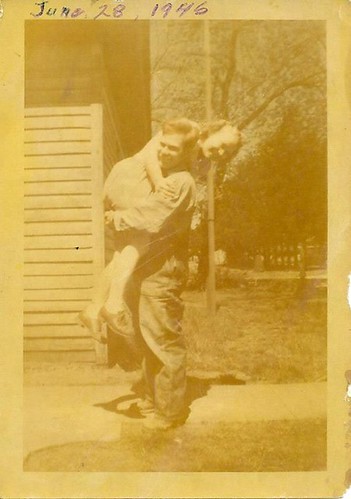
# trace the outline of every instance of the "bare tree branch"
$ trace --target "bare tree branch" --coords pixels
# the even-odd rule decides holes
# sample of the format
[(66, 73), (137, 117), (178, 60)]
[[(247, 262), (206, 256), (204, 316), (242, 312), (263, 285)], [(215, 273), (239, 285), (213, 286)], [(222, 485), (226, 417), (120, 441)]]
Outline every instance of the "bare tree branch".
[(315, 74), (303, 80), (292, 82), (280, 89), (273, 92), (269, 98), (264, 101), (261, 105), (257, 106), (255, 110), (248, 116), (240, 122), (238, 124), (239, 128), (242, 129), (246, 128), (249, 124), (261, 114), (272, 102), (279, 97), (289, 90), (293, 88), (302, 87), (312, 87), (315, 85), (311, 82), (309, 82)]
[(229, 94), (230, 87), (236, 70), (236, 46), (238, 35), (240, 30), (234, 28), (232, 31), (230, 43), (229, 48), (230, 46), (230, 58), (228, 67), (226, 75), (222, 83), (221, 88), (222, 91), (220, 107), (221, 113), (225, 119), (228, 117), (228, 105), (227, 105)]

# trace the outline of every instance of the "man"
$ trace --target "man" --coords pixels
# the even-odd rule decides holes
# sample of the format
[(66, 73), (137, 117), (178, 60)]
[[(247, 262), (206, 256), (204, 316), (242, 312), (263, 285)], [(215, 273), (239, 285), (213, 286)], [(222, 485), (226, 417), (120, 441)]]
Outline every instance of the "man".
[[(128, 282), (141, 256), (147, 248), (148, 242), (148, 235), (145, 230), (132, 233), (123, 232), (115, 242), (116, 250), (111, 261), (106, 267), (95, 284), (90, 303), (78, 316), (78, 321), (83, 327), (87, 328), (95, 340), (105, 342), (102, 332), (102, 322), (106, 322), (110, 328), (118, 334), (120, 328), (125, 329), (127, 323), (124, 296)], [(106, 223), (112, 222), (114, 210), (124, 210), (142, 204), (143, 199), (147, 197), (153, 190), (157, 191), (165, 197), (173, 195), (173, 186), (170, 177), (164, 178), (160, 166), (159, 152), (164, 135), (161, 130), (138, 154), (117, 163), (109, 174), (104, 187), (104, 199), (106, 207), (110, 205), (111, 211), (105, 212)], [(191, 167), (192, 174), (199, 179), (208, 173), (211, 158), (219, 163), (224, 160), (228, 160), (240, 148), (240, 131), (225, 120), (218, 120), (206, 125), (201, 131), (197, 147), (192, 146), (184, 159)], [(199, 126), (191, 122), (195, 129)]]
[(114, 212), (113, 225), (117, 232), (134, 231), (144, 231), (150, 235), (149, 251), (142, 258), (135, 273), (135, 280), (140, 283), (140, 297), (135, 295), (134, 300), (139, 300), (138, 315), (138, 323), (143, 345), (143, 373), (147, 394), (141, 405), (141, 410), (153, 412), (153, 418), (145, 420), (145, 426), (154, 430), (165, 430), (183, 423), (188, 415), (185, 405), (186, 373), (186, 349), (181, 324), (183, 312), (183, 304), (180, 296), (186, 281), (188, 239), (196, 198), (195, 183), (188, 170), (191, 164), (190, 159), (199, 137), (198, 128), (188, 119), (169, 121), (163, 127), (158, 149), (158, 156), (164, 177), (172, 178), (174, 191), (168, 198), (155, 191), (141, 204), (136, 207)]

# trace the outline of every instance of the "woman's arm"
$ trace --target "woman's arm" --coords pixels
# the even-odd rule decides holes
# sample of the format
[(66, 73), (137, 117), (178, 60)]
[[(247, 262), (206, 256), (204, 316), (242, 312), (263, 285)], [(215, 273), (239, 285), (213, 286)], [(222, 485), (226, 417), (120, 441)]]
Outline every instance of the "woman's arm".
[(158, 132), (146, 145), (137, 155), (142, 158), (148, 177), (154, 188), (156, 191), (157, 186), (161, 183), (164, 177), (163, 177), (158, 157), (159, 146), (160, 144), (161, 132)]
[(161, 134), (163, 133), (159, 132), (150, 140), (138, 155), (143, 160), (148, 177), (153, 187), (154, 191), (159, 193), (166, 198), (172, 197), (175, 193), (175, 189), (173, 181), (163, 176), (158, 156)]
[(158, 161), (154, 161), (150, 162), (148, 161), (145, 166), (146, 171), (150, 181), (151, 181), (152, 185), (154, 188), (154, 190), (158, 190), (157, 189), (160, 184), (164, 179), (160, 165)]

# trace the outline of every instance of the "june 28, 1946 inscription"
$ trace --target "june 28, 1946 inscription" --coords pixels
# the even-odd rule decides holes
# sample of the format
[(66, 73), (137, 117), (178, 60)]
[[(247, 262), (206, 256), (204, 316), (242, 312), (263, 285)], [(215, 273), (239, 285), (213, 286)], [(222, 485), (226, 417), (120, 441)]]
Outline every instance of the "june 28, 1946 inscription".
[[(176, 5), (170, 2), (163, 4), (155, 3), (150, 12), (151, 17), (160, 18), (165, 18), (170, 15), (177, 17), (181, 17), (190, 12), (198, 16), (205, 15), (208, 11), (205, 0), (203, 3), (189, 2), (181, 3)], [(34, 11), (30, 12), (30, 15), (35, 18), (50, 16), (65, 18), (87, 18), (89, 14), (83, 9), (78, 7), (73, 9), (65, 6), (61, 7), (51, 7), (49, 0), (45, 0), (41, 2), (36, 2)], [(113, 18), (117, 19), (123, 17), (127, 10), (127, 3), (119, 2), (111, 5), (108, 4), (96, 5), (96, 10), (91, 17), (95, 20), (101, 18)]]

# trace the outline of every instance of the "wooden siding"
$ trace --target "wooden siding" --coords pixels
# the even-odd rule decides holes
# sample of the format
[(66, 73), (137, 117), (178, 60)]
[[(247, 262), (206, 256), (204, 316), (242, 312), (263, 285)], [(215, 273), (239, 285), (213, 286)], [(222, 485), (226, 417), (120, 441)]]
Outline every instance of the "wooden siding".
[(24, 344), (26, 356), (30, 358), (48, 358), (59, 355), (66, 359), (95, 360), (95, 354), (93, 342), (83, 329), (76, 325), (76, 316), (89, 301), (93, 285), (104, 264), (104, 230), (101, 198), (103, 182), (103, 170), (102, 105), (93, 105), (82, 107), (70, 107), (25, 109), (25, 162), (25, 204), (24, 283)]

